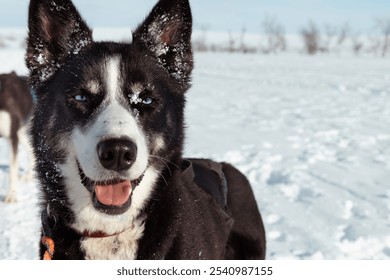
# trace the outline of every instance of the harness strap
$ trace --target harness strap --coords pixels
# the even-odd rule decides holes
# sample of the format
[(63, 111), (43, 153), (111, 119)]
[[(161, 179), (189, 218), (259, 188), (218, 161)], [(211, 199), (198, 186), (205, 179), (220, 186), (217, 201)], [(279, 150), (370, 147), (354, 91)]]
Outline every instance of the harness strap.
[(223, 171), (223, 164), (206, 159), (189, 159), (192, 164), (193, 170), (195, 175), (194, 180), (197, 185), (212, 196), (215, 200), (223, 209), (227, 210), (227, 199), (228, 189), (227, 180), (225, 175)]
[(226, 177), (223, 171), (223, 165), (220, 163), (219, 163), (212, 161), (208, 161), (209, 166), (211, 170), (217, 174), (220, 180), (220, 190), (223, 196), (224, 202), (224, 206), (227, 207), (227, 197), (228, 189)]

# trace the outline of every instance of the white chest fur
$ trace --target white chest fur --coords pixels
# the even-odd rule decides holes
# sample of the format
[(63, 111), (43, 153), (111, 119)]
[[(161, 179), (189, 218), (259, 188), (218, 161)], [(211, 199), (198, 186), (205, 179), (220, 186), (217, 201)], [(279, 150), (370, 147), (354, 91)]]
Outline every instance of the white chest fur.
[(135, 224), (134, 227), (124, 232), (114, 236), (109, 237), (97, 238), (85, 238), (81, 243), (81, 247), (85, 253), (85, 258), (89, 260), (132, 260), (136, 258), (138, 249), (138, 243), (143, 234), (144, 228), (144, 224)]

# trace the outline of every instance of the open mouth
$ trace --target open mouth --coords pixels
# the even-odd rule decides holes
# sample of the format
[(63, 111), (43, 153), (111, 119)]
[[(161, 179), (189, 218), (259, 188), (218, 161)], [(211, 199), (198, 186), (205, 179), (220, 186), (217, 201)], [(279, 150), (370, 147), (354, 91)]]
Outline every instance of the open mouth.
[(99, 211), (111, 215), (117, 215), (122, 214), (127, 211), (131, 204), (131, 200), (132, 194), (135, 188), (139, 185), (143, 178), (144, 174), (141, 175), (138, 179), (134, 180), (125, 179), (121, 178), (115, 178), (105, 181), (94, 181), (87, 177), (81, 167), (78, 161), (77, 163), (81, 182), (84, 186), (92, 194), (92, 198), (93, 206)]

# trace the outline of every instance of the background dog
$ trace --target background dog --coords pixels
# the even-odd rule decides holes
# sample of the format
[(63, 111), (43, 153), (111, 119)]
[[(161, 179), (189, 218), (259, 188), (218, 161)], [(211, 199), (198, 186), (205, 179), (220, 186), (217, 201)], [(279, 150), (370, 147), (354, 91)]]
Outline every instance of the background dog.
[(93, 41), (92, 32), (69, 0), (31, 0), (29, 15), (29, 34), (26, 60), (37, 97), (31, 132), (36, 160), (36, 169), (43, 197), (41, 258), (65, 259), (260, 259), (265, 257), (265, 236), (262, 220), (249, 183), (241, 173), (230, 165), (217, 163), (207, 160), (187, 160), (182, 158), (184, 127), (185, 92), (189, 89), (193, 64), (191, 45), (192, 17), (188, 0), (160, 0), (142, 24), (134, 31), (132, 44)]
[[(18, 179), (18, 171), (19, 167), (17, 158), (18, 152), (18, 147), (19, 143), (23, 144), (26, 149), (27, 153), (30, 153), (26, 132), (26, 124), (27, 122), (33, 107), (32, 97), (30, 93), (28, 82), (26, 77), (20, 77), (14, 72), (7, 74), (0, 74), (0, 137), (6, 138), (10, 144), (10, 175), (8, 192), (5, 198), (5, 203), (11, 203), (16, 201), (16, 187)], [(30, 165), (32, 165), (32, 157), (30, 157)]]

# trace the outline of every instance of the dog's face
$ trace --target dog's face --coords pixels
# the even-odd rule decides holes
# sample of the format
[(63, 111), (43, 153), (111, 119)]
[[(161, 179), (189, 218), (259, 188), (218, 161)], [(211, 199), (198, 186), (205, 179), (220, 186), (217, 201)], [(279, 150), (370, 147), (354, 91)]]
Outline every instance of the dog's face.
[(37, 172), (47, 200), (69, 209), (72, 215), (72, 226), (79, 231), (102, 231), (110, 234), (128, 226), (148, 200), (167, 162), (174, 162), (182, 156), (184, 93), (189, 88), (192, 60), (190, 41), (191, 31), (191, 14), (188, 0), (160, 0), (146, 19), (134, 32), (132, 44), (122, 44), (106, 42), (93, 42), (91, 32), (73, 5), (70, 0), (32, 0), (30, 4), (29, 33), (26, 61), (30, 71), (32, 83), (36, 90), (37, 100), (33, 121), (32, 134), (35, 154), (37, 158)]

